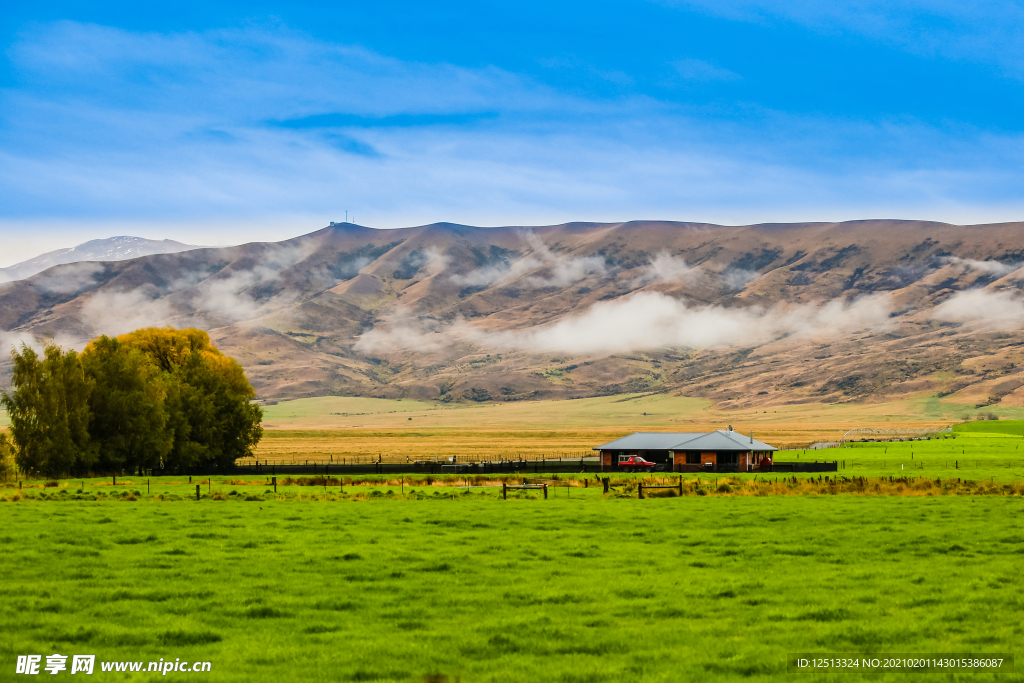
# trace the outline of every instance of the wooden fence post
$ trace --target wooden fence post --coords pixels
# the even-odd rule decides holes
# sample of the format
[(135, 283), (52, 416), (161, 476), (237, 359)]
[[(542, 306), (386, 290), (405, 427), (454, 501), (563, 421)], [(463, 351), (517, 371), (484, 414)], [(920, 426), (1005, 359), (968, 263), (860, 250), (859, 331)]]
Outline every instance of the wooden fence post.
[(641, 481), (638, 485), (638, 495), (639, 499), (644, 499), (643, 490), (643, 484)]
[(272, 482), (275, 494), (276, 494), (277, 490), (277, 486), (276, 477), (277, 476), (272, 477)]
[(680, 497), (683, 495), (682, 490), (683, 482), (683, 478), (680, 476), (678, 480), (678, 496)]
[(503, 500), (507, 500), (507, 483), (503, 482), (502, 485), (502, 496)]
[(607, 494), (609, 491), (609, 478), (605, 478), (601, 481), (603, 481), (603, 493)]
[(544, 483), (543, 487), (544, 499), (547, 500), (548, 498), (548, 485)]
[(200, 485), (196, 483), (196, 500), (199, 501), (200, 499)]

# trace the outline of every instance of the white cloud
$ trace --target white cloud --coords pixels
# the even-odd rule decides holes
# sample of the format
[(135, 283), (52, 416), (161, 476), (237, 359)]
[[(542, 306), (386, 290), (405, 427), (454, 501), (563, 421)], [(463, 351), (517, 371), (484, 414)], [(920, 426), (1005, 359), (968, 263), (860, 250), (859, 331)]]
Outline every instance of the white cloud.
[(155, 288), (146, 287), (122, 292), (98, 292), (87, 299), (82, 305), (79, 315), (80, 319), (91, 329), (90, 337), (99, 335), (114, 336), (127, 333), (143, 327), (162, 326), (170, 323), (177, 318), (172, 307), (166, 299), (153, 298)]
[[(0, 131), (0, 188), (5, 196), (0, 231), (11, 232), (69, 215), (79, 224), (161, 222), (163, 235), (203, 243), (213, 241), (187, 232), (194, 224), (232, 223), (230, 241), (252, 239), (245, 221), (281, 217), (291, 234), (317, 228), (352, 208), (366, 225), (396, 227), (446, 219), (469, 224), (548, 224), (560, 221), (646, 216), (737, 224), (766, 221), (861, 218), (866, 211), (891, 217), (973, 222), (1019, 215), (1022, 150), (1019, 134), (966, 133), (963, 126), (795, 115), (753, 106), (740, 117), (701, 112), (646, 96), (580, 98), (503, 70), (397, 60), (364, 49), (322, 41), (283, 28), (158, 34), (63, 22), (28, 28), (7, 53), (20, 80), (1, 93), (5, 124)], [(386, 125), (388, 116), (408, 117), (408, 125)]]
[(946, 262), (965, 267), (990, 275), (998, 277), (1002, 277), (1018, 270), (1020, 270), (1024, 263), (1019, 262), (1013, 263), (1005, 263), (997, 261), (982, 261), (970, 259), (964, 259), (957, 257), (946, 257)]
[(729, 289), (738, 290), (742, 290), (746, 285), (761, 277), (759, 272), (737, 268), (727, 269), (722, 275), (724, 282)]
[(542, 266), (543, 262), (536, 258), (529, 256), (506, 263), (493, 264), (475, 269), (465, 274), (454, 274), (449, 277), (454, 284), (462, 286), (487, 286), (512, 281)]
[(424, 267), (428, 276), (434, 276), (442, 273), (447, 269), (450, 260), (448, 256), (442, 252), (439, 248), (432, 246), (426, 249), (424, 253), (426, 258), (426, 262)]
[(883, 0), (838, 0), (831, 2), (801, 0), (662, 0), (662, 4), (692, 8), (714, 15), (734, 20), (761, 23), (779, 20), (790, 21), (827, 35), (850, 33), (862, 35), (900, 48), (911, 53), (930, 57), (939, 55), (956, 60), (966, 60), (998, 65), (1012, 76), (1024, 77), (1024, 11), (1018, 3), (989, 0), (965, 3), (952, 0), (912, 0), (900, 2), (887, 2)]
[(72, 294), (95, 284), (97, 275), (105, 270), (105, 266), (101, 263), (95, 262), (81, 262), (58, 266), (42, 274), (35, 276), (32, 280), (32, 284), (49, 294)]
[(391, 320), (390, 325), (364, 333), (356, 347), (361, 352), (387, 353), (403, 350), (437, 350), (459, 343), (467, 343), (488, 351), (521, 351), (533, 353), (608, 354), (668, 348), (750, 347), (788, 336), (834, 337), (865, 329), (886, 329), (892, 325), (890, 296), (883, 294), (866, 296), (851, 302), (836, 300), (819, 304), (781, 305), (770, 307), (727, 308), (719, 306), (690, 307), (684, 302), (657, 292), (642, 292), (615, 300), (595, 303), (581, 314), (563, 317), (552, 324), (499, 332), (485, 330), (461, 320), (441, 329), (435, 321), (424, 323), (407, 318)]
[(280, 274), (302, 262), (316, 251), (317, 245), (311, 242), (306, 242), (299, 246), (265, 245), (248, 268), (235, 268), (205, 279), (182, 293), (180, 298), (194, 308), (196, 318), (215, 325), (254, 319), (272, 311), (293, 303), (299, 295), (296, 291), (287, 289), (271, 296), (254, 296), (252, 289), (259, 285), (266, 285), (270, 291)]
[(43, 346), (35, 336), (25, 332), (16, 332), (0, 330), (0, 364), (6, 364), (10, 356), (11, 350), (20, 350), (23, 344), (28, 346), (34, 349), (38, 352), (42, 350)]
[[(463, 275), (455, 274), (450, 277), (454, 284), (468, 286), (486, 286), (515, 282), (520, 285), (532, 288), (563, 287), (583, 279), (590, 275), (605, 275), (607, 271), (607, 261), (601, 256), (586, 256), (580, 257), (553, 253), (535, 233), (526, 230), (520, 235), (531, 249), (529, 254), (507, 263), (491, 264), (471, 271)], [(527, 276), (536, 271), (540, 272)]]
[(999, 329), (1018, 328), (1024, 321), (1024, 301), (1011, 291), (983, 289), (979, 288), (958, 292), (942, 303), (935, 307), (931, 313), (931, 317), (937, 320), (952, 322), (969, 323), (977, 322), (988, 323)]
[[(417, 250), (408, 256), (408, 265), (418, 273), (421, 272), (428, 277), (440, 274), (446, 270), (450, 260), (448, 256), (435, 246), (430, 246), (425, 249)], [(365, 265), (370, 262), (367, 258)], [(363, 267), (359, 265), (359, 270)]]
[(647, 284), (662, 282), (681, 282), (694, 278), (700, 272), (700, 268), (688, 265), (683, 258), (672, 256), (668, 251), (662, 250), (657, 253), (646, 266), (641, 269), (641, 273), (631, 283), (632, 288), (641, 287)]
[(125, 291), (101, 291), (85, 297), (79, 314), (90, 335), (118, 335), (141, 327), (165, 325), (211, 327), (254, 319), (294, 303), (299, 295), (293, 290), (286, 290), (273, 296), (259, 297), (253, 295), (252, 289), (262, 284), (271, 289), (282, 272), (300, 263), (316, 250), (316, 244), (306, 243), (302, 247), (267, 245), (248, 262), (249, 267), (225, 271), (211, 277), (203, 270), (185, 274), (162, 289), (149, 285)]
[[(402, 350), (409, 350), (426, 353), (434, 352), (450, 346), (457, 338), (449, 333), (453, 326), (445, 327), (435, 319), (414, 317), (407, 309), (398, 308), (386, 315), (380, 323), (360, 335), (352, 348), (357, 352), (371, 355), (379, 353), (389, 353)], [(465, 324), (461, 318), (454, 322), (454, 327), (462, 328)]]

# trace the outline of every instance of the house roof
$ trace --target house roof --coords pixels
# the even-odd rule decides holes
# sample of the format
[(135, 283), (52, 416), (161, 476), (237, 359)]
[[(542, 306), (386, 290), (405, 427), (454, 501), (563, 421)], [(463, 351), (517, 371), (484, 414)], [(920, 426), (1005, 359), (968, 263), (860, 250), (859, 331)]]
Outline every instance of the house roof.
[(669, 450), (683, 441), (704, 435), (701, 433), (661, 433), (637, 432), (597, 447), (592, 450)]
[(779, 450), (774, 447), (745, 435), (736, 432), (724, 430), (719, 430), (701, 435), (695, 438), (682, 441), (671, 450), (696, 450), (719, 451), (748, 451)]
[(593, 448), (593, 450), (664, 450), (739, 451), (774, 451), (779, 449), (768, 444), (736, 432), (721, 430), (707, 433), (659, 433), (639, 432)]

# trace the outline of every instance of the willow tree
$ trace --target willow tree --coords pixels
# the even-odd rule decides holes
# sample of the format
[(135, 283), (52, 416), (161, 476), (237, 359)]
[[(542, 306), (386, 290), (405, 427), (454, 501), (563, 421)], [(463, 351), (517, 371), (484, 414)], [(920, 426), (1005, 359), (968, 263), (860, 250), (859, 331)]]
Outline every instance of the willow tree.
[(11, 425), (10, 429), (15, 445), (15, 462), (22, 471), (36, 476), (54, 477), (86, 471), (96, 462), (97, 448), (89, 433), (89, 400), (93, 385), (86, 377), (78, 354), (74, 350), (64, 351), (53, 342), (45, 346), (42, 358), (24, 343), (21, 348), (12, 350), (12, 393), (2, 392), (0, 402), (7, 411)]
[(45, 476), (78, 473), (93, 467), (107, 471), (157, 467), (228, 466), (239, 458), (250, 456), (262, 435), (262, 410), (251, 403), (256, 394), (239, 364), (212, 345), (207, 334), (197, 329), (145, 328), (116, 338), (100, 337), (90, 342), (81, 355), (49, 344), (41, 358), (27, 345), (12, 352), (14, 392), (1, 398), (9, 414), (17, 464), (25, 472)]
[(233, 463), (236, 459), (251, 456), (262, 435), (262, 410), (251, 402), (256, 395), (240, 364), (220, 352), (210, 341), (207, 332), (198, 329), (144, 328), (117, 338), (120, 345), (144, 353), (161, 371), (166, 392), (165, 407), (168, 429), (171, 434), (171, 447), (164, 461), (166, 467), (187, 467), (206, 464), (223, 466)]
[(98, 447), (98, 469), (110, 471), (128, 469), (160, 467), (172, 448), (173, 434), (167, 427), (168, 422), (165, 401), (167, 394), (166, 382), (159, 368), (146, 354), (115, 339), (103, 336), (90, 342), (81, 355), (83, 368), (93, 387), (89, 402), (90, 408), (89, 434)]
[(5, 478), (14, 465), (14, 460), (15, 448), (12, 440), (6, 432), (0, 432), (0, 474), (3, 474)]

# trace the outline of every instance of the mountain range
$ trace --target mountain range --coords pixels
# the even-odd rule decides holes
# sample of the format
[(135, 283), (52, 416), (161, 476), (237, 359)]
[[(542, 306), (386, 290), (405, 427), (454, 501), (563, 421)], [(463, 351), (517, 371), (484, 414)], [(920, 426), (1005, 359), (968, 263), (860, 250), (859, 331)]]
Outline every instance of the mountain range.
[(56, 265), (88, 261), (116, 261), (130, 259), (153, 254), (174, 253), (196, 248), (197, 247), (170, 240), (153, 240), (130, 236), (118, 236), (110, 238), (91, 240), (72, 248), (55, 250), (5, 268), (0, 268), (0, 282), (19, 280), (32, 276)]
[(61, 264), (0, 287), (0, 341), (5, 347), (50, 336), (63, 345), (80, 347), (89, 338), (150, 325), (198, 326), (208, 330), (217, 345), (242, 363), (263, 401), (322, 395), (350, 395), (466, 401), (505, 401), (592, 396), (631, 392), (669, 392), (709, 398), (723, 408), (818, 402), (879, 401), (914, 393), (973, 405), (1024, 404), (1022, 269), (1022, 223), (963, 226), (917, 221), (868, 220), (850, 222), (724, 226), (680, 222), (573, 223), (554, 226), (483, 228), (443, 223), (387, 231), (342, 223), (288, 241), (147, 255), (126, 260)]

